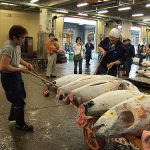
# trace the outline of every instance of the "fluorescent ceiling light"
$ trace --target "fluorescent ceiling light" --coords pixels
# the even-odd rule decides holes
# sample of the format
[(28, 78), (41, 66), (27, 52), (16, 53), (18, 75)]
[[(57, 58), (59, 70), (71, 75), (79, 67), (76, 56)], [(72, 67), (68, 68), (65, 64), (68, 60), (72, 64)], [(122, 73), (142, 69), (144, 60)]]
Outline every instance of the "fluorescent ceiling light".
[(120, 25), (118, 25), (118, 29), (121, 29), (123, 27)]
[(132, 26), (131, 29), (132, 30), (137, 31), (141, 31), (141, 28), (140, 27), (136, 27)]
[(32, 3), (28, 3), (27, 5), (35, 7), (34, 6), (36, 7), (39, 6), (39, 5)]
[(81, 7), (86, 6), (89, 4), (87, 3), (80, 3), (76, 5), (78, 6), (76, 7)]
[(150, 4), (146, 4), (146, 7), (150, 7)]
[(138, 14), (132, 14), (132, 17), (135, 17), (144, 16), (144, 14), (140, 13)]
[(64, 9), (59, 9), (57, 10), (56, 11), (56, 12), (63, 13), (68, 13), (68, 11)]
[(64, 22), (72, 23), (81, 24), (94, 25), (96, 25), (97, 22), (95, 20), (91, 20), (79, 18), (69, 17), (64, 17)]
[(142, 20), (145, 22), (150, 21), (150, 18), (146, 18)]
[(84, 13), (78, 13), (78, 15), (83, 16), (88, 16), (88, 14)]
[(123, 8), (118, 8), (118, 11), (122, 11), (131, 9), (131, 7), (121, 7)]
[(2, 5), (8, 5), (13, 6), (17, 4), (7, 3), (1, 2), (3, 3), (0, 3)]
[(98, 11), (98, 13), (103, 14), (103, 13), (107, 13), (109, 11), (107, 10), (100, 10), (102, 11)]
[(31, 0), (30, 3), (34, 3), (40, 1), (38, 0)]

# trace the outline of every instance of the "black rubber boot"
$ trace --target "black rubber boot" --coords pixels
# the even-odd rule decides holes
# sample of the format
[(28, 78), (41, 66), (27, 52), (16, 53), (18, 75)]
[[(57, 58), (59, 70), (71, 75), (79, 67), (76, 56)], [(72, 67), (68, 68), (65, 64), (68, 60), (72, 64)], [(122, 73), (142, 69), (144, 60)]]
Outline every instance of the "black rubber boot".
[(17, 107), (16, 109), (15, 107), (15, 111), (16, 125), (16, 129), (24, 131), (32, 132), (33, 130), (33, 126), (31, 125), (27, 125), (24, 120), (24, 107)]
[(33, 130), (33, 126), (32, 125), (28, 125), (25, 123), (24, 125), (20, 125), (16, 124), (16, 129), (19, 130), (30, 132), (34, 131)]
[(10, 109), (10, 113), (8, 119), (10, 121), (15, 121), (15, 115), (14, 110), (14, 106), (12, 105)]

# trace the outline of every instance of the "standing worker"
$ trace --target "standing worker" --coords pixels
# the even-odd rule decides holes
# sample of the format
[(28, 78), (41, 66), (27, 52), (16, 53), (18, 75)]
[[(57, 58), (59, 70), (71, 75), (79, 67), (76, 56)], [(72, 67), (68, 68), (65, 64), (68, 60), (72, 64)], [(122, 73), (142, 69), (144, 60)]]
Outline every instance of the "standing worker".
[(144, 57), (145, 51), (145, 45), (142, 44), (140, 47), (139, 52), (139, 66), (141, 66), (141, 62), (142, 63), (145, 56)]
[[(0, 57), (0, 62), (1, 78), (1, 82), (5, 92), (7, 99), (12, 105), (11, 104), (10, 114), (8, 120), (11, 121), (16, 121), (16, 129), (26, 131), (33, 131), (33, 126), (31, 125), (27, 125), (24, 119), (24, 111), (26, 94), (23, 81), (22, 78), (21, 73), (26, 73), (28, 69), (31, 70), (33, 70), (33, 66), (29, 63), (28, 63), (21, 58), (21, 46), (24, 41), (26, 34), (27, 36), (27, 31), (24, 27), (17, 25), (15, 25), (11, 27), (9, 31), (9, 40), (5, 43), (4, 47), (1, 52)], [(24, 65), (21, 67), (19, 67), (19, 64)]]
[(150, 61), (150, 44), (149, 44), (147, 49), (146, 52), (146, 60), (149, 61)]
[(123, 43), (120, 41), (121, 35), (120, 31), (116, 28), (114, 28), (110, 31), (109, 36), (110, 37), (106, 37), (104, 40), (103, 39), (99, 45), (99, 48), (101, 57), (100, 64), (98, 70), (96, 74), (106, 74), (114, 76), (117, 76), (118, 72), (117, 67), (123, 62), (124, 58), (124, 52), (125, 52)]
[(47, 67), (46, 76), (48, 78), (53, 77), (51, 78), (56, 78), (55, 71), (56, 66), (57, 54), (58, 48), (54, 42), (54, 35), (55, 34), (51, 33), (49, 35), (49, 40), (47, 46), (48, 59), (48, 63)]
[(129, 39), (124, 40), (123, 42), (125, 46), (125, 58), (124, 67), (126, 74), (125, 72), (125, 76), (129, 76), (130, 70), (131, 70), (131, 66), (133, 62), (133, 58), (135, 55), (135, 49), (133, 45), (131, 44), (131, 40)]
[(91, 40), (88, 40), (88, 43), (85, 44), (85, 48), (86, 50), (85, 55), (86, 61), (86, 65), (90, 65), (90, 60), (92, 57), (92, 51), (94, 48), (94, 46), (91, 42)]

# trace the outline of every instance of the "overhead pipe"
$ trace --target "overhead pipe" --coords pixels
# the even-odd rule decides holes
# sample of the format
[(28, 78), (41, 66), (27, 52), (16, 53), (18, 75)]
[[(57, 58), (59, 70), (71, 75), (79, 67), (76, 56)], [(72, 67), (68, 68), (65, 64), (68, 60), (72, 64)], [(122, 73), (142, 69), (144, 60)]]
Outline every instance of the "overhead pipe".
[(41, 8), (43, 6), (36, 4), (27, 3), (21, 2), (16, 2), (8, 0), (0, 0), (0, 2), (2, 2), (10, 4), (14, 4), (20, 6), (30, 6), (38, 8)]
[(55, 24), (57, 17), (58, 16), (53, 16), (52, 19), (52, 28), (51, 33), (56, 34), (54, 33), (55, 29)]
[[(104, 18), (116, 20), (125, 21), (139, 23), (143, 23), (148, 26), (150, 26), (150, 24), (146, 23), (142, 21), (133, 20), (129, 19), (119, 18), (121, 17), (116, 17), (105, 15), (98, 15), (104, 19), (106, 19)], [(67, 11), (75, 13), (79, 14), (78, 13), (77, 11), (69, 10)], [(52, 10), (52, 11), (58, 9), (60, 8), (56, 8), (52, 9), (54, 8), (48, 8)], [(66, 15), (69, 16), (76, 16), (74, 15)], [(96, 16), (95, 17), (97, 20)], [(92, 16), (91, 18), (93, 18)]]
[[(143, 4), (143, 2), (139, 2), (140, 3), (135, 3), (137, 4), (133, 3), (135, 4), (124, 3), (121, 5), (110, 6), (106, 7), (101, 6), (101, 7), (96, 7), (97, 11), (99, 9), (102, 7), (104, 7), (101, 9), (109, 9), (119, 7), (123, 5), (130, 6), (134, 5), (137, 6), (135, 5), (139, 5)], [(89, 11), (85, 11), (88, 13), (96, 11), (96, 10), (91, 10)], [(144, 4), (145, 3), (147, 2), (144, 2)]]
[[(131, 20), (118, 17), (115, 17), (103, 15), (101, 17), (99, 14), (100, 17), (105, 18), (118, 20), (125, 21), (134, 22), (139, 23), (143, 23), (148, 26), (150, 26), (150, 24), (148, 24), (142, 21)], [(48, 6), (40, 5), (38, 5), (37, 8), (44, 8), (49, 9), (53, 11), (55, 11), (56, 9), (60, 9), (58, 8), (52, 8)], [(12, 2), (9, 0), (0, 0), (0, 2), (5, 2), (10, 3), (17, 4), (19, 3), (13, 2)], [(102, 8), (104, 9), (108, 9), (112, 8), (119, 7), (119, 5), (115, 6)], [(28, 4), (24, 3), (20, 3), (19, 5), (30, 6)], [(97, 7), (96, 10), (85, 11), (87, 12), (85, 13), (88, 13), (93, 12), (97, 10)], [(69, 10), (67, 11), (75, 13), (79, 14), (78, 13), (77, 11)], [(142, 2), (140, 2), (138, 3), (133, 5), (138, 5), (142, 4)], [(134, 4), (132, 4), (128, 5), (130, 4), (127, 5), (130, 6)], [(70, 16), (75, 16), (73, 15), (67, 15)], [(135, 0), (132, 1), (135, 3)], [(97, 19), (96, 16), (95, 18)], [(92, 16), (91, 18), (93, 18)]]

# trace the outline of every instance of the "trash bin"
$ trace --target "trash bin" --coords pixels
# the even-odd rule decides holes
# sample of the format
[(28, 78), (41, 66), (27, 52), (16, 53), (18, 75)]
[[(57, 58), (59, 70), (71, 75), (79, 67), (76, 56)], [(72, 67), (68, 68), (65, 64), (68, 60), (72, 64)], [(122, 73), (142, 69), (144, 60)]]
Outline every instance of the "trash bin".
[(69, 53), (69, 60), (73, 61), (74, 54), (73, 53)]

